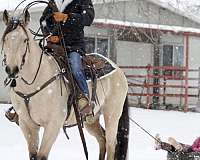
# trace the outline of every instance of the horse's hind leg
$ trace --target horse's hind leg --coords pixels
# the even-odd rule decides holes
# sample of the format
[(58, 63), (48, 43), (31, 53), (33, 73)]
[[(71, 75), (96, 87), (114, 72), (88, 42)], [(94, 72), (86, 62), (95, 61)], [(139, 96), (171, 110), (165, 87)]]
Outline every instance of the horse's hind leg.
[(28, 145), (29, 154), (30, 160), (37, 160), (37, 156), (39, 141), (39, 126), (32, 124), (34, 123), (29, 123), (28, 121), (28, 123), (21, 120), (20, 121), (19, 125), (21, 129), (22, 130)]
[(86, 123), (85, 126), (88, 132), (96, 138), (99, 144), (99, 160), (104, 160), (106, 151), (106, 146), (105, 131), (102, 127), (99, 122), (99, 118), (97, 118), (97, 120), (93, 123), (92, 124)]
[(37, 160), (47, 160), (48, 158), (48, 156), (52, 146), (56, 139), (60, 130), (62, 122), (61, 124), (61, 122), (59, 123), (55, 121), (50, 122), (52, 123), (46, 124), (48, 125), (44, 127), (44, 131), (41, 144), (40, 148), (38, 152)]
[[(105, 122), (106, 138), (106, 146), (107, 156), (107, 160), (114, 160), (115, 152), (115, 147), (117, 143), (117, 138), (118, 126), (120, 115), (121, 117), (122, 107), (123, 106), (122, 104), (123, 100), (116, 102), (108, 101), (103, 111), (104, 118)], [(119, 97), (118, 99), (120, 99)]]
[(118, 120), (116, 119), (105, 118), (106, 135), (106, 144), (107, 156), (107, 160), (114, 160), (115, 151), (115, 147), (117, 142), (116, 135), (117, 137), (118, 124)]

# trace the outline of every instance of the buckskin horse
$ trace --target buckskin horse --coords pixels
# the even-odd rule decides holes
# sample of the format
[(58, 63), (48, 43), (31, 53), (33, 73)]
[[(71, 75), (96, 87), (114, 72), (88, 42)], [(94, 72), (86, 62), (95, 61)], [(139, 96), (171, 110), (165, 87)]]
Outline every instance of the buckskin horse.
[[(14, 79), (16, 83), (16, 85), (10, 87), (10, 95), (11, 101), (19, 117), (19, 126), (22, 131), (27, 142), (30, 160), (47, 160), (50, 151), (59, 133), (60, 128), (65, 124), (70, 125), (76, 123), (76, 120), (73, 108), (70, 112), (70, 116), (66, 119), (67, 113), (67, 103), (70, 93), (69, 86), (65, 86), (64, 80), (60, 75), (61, 71), (59, 67), (52, 56), (44, 54), (42, 60), (41, 55), (42, 51), (37, 42), (35, 42), (31, 33), (28, 28), (28, 24), (30, 20), (30, 15), (28, 11), (24, 13), (18, 18), (9, 16), (8, 12), (5, 10), (3, 14), (3, 19), (6, 25), (6, 29), (2, 38), (5, 61), (5, 70), (9, 78)], [(104, 160), (106, 156), (108, 160), (122, 160), (127, 158), (129, 125), (127, 92), (128, 86), (126, 78), (122, 70), (118, 67), (110, 60), (108, 60), (109, 62), (115, 69), (108, 74), (97, 79), (97, 88), (96, 92), (98, 97), (98, 103), (94, 109), (94, 116), (89, 122), (85, 121), (84, 125), (87, 131), (96, 138), (99, 145), (99, 160)], [(40, 147), (39, 144), (39, 131), (40, 127), (44, 127), (44, 131)], [(105, 124), (105, 129), (99, 124), (99, 118), (101, 114), (103, 115)], [(28, 85), (24, 82), (30, 82), (33, 80), (37, 70), (38, 72), (35, 80), (32, 84)], [(91, 81), (88, 81), (88, 85), (91, 92)], [(38, 71), (38, 68), (38, 67), (40, 60), (42, 61)], [(61, 95), (61, 88), (64, 88)]]

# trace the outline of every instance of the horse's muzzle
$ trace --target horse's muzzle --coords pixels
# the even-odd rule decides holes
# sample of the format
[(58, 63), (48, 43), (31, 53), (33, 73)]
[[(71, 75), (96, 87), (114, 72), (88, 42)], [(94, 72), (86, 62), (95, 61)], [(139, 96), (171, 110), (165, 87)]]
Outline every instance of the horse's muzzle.
[(12, 69), (8, 66), (5, 67), (5, 72), (8, 74), (9, 78), (15, 78), (19, 71), (19, 70), (18, 66), (13, 67), (13, 69)]

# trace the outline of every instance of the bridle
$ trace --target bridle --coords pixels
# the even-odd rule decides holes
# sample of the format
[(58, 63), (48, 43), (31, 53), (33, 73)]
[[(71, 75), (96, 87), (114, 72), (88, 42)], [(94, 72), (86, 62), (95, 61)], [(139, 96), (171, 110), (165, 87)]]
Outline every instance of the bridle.
[[(20, 66), (20, 70), (22, 70), (23, 65), (24, 66), (27, 53), (28, 51), (30, 54), (30, 50), (29, 39), (28, 34), (24, 26), (24, 25), (23, 21), (15, 17), (11, 19), (4, 33), (2, 40), (3, 40), (2, 51), (3, 53), (4, 48), (5, 38), (7, 34), (14, 30), (19, 26), (21, 27), (26, 35), (27, 38), (24, 40), (24, 44), (25, 42), (26, 44), (25, 50), (23, 54), (22, 59)], [(6, 56), (4, 53), (4, 58), (2, 62), (3, 65), (6, 65)]]
[[(29, 37), (26, 29), (25, 28), (23, 21), (20, 21), (19, 19), (17, 20), (12, 20), (9, 22), (11, 27), (11, 30), (8, 24), (8, 27), (6, 27), (10, 29), (6, 29), (5, 33), (4, 31), (3, 39), (3, 43), (2, 50), (3, 50), (5, 40), (5, 36), (10, 32), (14, 30), (19, 26), (21, 27), (26, 35), (27, 38), (24, 41), (24, 43), (26, 43), (24, 52), (23, 54), (21, 63), (19, 69), (22, 70), (25, 63), (26, 57), (28, 52), (29, 54), (30, 52), (30, 48)], [(40, 69), (41, 64), (43, 55), (44, 54), (44, 50), (42, 48), (42, 52), (40, 58), (38, 67), (34, 77), (32, 81), (30, 82), (29, 82), (22, 77), (21, 78), (24, 83), (28, 85), (32, 85), (36, 79), (39, 71)], [(6, 65), (6, 56), (4, 53), (4, 58), (2, 62), (2, 65)], [(11, 81), (8, 78), (6, 79), (4, 84), (7, 86)], [(14, 77), (15, 80), (18, 77)], [(6, 82), (7, 81), (9, 82)]]
[[(6, 86), (11, 83), (12, 90), (20, 97), (23, 99), (25, 104), (28, 109), (29, 107), (29, 103), (31, 98), (41, 91), (43, 90), (49, 85), (55, 81), (59, 79), (61, 80), (63, 76), (63, 74), (64, 73), (60, 72), (55, 75), (54, 75), (40, 86), (39, 89), (33, 91), (28, 93), (28, 94), (15, 89), (14, 87), (16, 86), (16, 80), (15, 79), (19, 77), (6, 78), (6, 79), (4, 82), (5, 86)], [(30, 47), (28, 34), (25, 28), (23, 23), (21, 21), (17, 20), (18, 21), (12, 21), (12, 20), (8, 23), (10, 23), (7, 27), (4, 33), (3, 38), (3, 46), (4, 48), (5, 37), (7, 34), (14, 30), (19, 26), (23, 29), (27, 37), (24, 41), (26, 44), (25, 50), (23, 54), (22, 59), (20, 66), (20, 70), (21, 69), (24, 67), (25, 61), (27, 54), (28, 53), (30, 53)], [(40, 68), (43, 55), (44, 51), (42, 51), (38, 68), (35, 76), (32, 82), (30, 83), (28, 83), (22, 76), (21, 78), (25, 84), (30, 85), (34, 82), (38, 74)], [(6, 65), (6, 57), (4, 53), (4, 59), (2, 63), (5, 63)], [(39, 126), (41, 126), (35, 122), (34, 123)], [(15, 83), (15, 85), (12, 86), (13, 83)], [(29, 112), (30, 118), (31, 116)], [(2, 49), (3, 51), (3, 48)]]

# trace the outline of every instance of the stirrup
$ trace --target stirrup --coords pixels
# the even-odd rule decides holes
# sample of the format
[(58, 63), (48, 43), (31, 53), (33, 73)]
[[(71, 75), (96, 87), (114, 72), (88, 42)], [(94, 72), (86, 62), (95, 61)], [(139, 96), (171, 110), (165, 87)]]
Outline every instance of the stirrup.
[(89, 98), (85, 96), (81, 95), (80, 96), (78, 99), (78, 105), (80, 109), (80, 110), (84, 110), (84, 108), (86, 108), (89, 103)]
[(92, 102), (90, 102), (89, 98), (83, 95), (79, 95), (81, 96), (78, 98), (78, 103), (80, 114), (82, 121), (88, 122), (92, 122), (93, 120), (94, 115)]
[(92, 122), (93, 122), (94, 115), (93, 110), (92, 112), (84, 114), (80, 113), (81, 115), (81, 120), (89, 123)]

